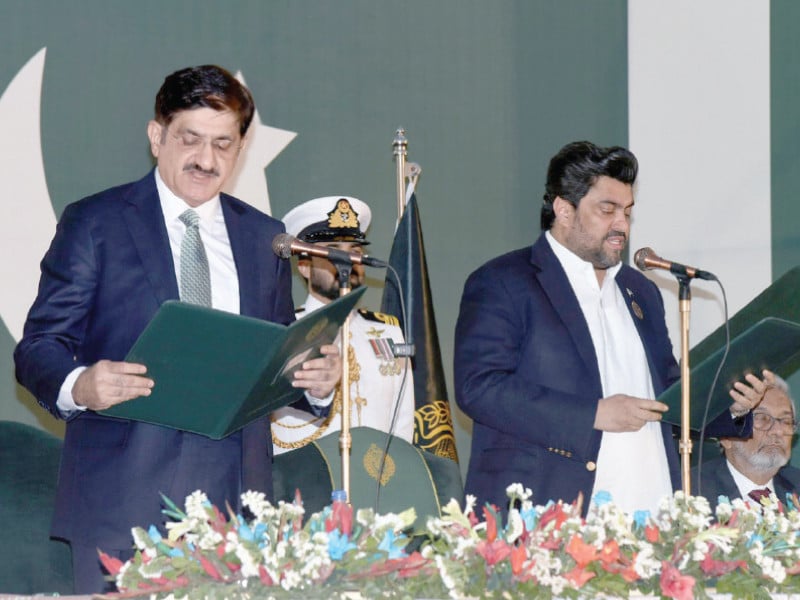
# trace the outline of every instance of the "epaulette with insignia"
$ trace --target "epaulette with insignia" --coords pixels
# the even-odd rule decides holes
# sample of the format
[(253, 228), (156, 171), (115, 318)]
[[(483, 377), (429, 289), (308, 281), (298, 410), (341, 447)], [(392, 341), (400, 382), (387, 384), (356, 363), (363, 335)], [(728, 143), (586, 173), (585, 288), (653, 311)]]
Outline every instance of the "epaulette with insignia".
[(359, 308), (358, 311), (361, 316), (369, 321), (373, 321), (395, 326), (399, 326), (399, 319), (395, 316), (383, 313), (371, 311), (363, 308)]

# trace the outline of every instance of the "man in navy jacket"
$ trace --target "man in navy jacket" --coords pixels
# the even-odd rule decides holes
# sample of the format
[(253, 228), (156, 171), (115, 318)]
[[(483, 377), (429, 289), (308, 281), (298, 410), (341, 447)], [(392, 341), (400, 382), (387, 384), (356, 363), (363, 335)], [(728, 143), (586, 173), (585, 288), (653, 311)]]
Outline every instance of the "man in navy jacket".
[[(106, 588), (96, 549), (125, 560), (132, 554), (131, 527), (162, 523), (160, 492), (181, 505), (188, 494), (200, 489), (223, 510), (226, 502), (238, 509), (241, 492), (251, 489), (271, 494), (269, 423), (266, 417), (219, 441), (159, 426), (105, 417), (95, 411), (148, 394), (155, 383), (146, 374), (146, 365), (123, 362), (128, 351), (164, 301), (179, 299), (181, 244), (186, 227), (178, 217), (190, 207), (198, 214), (200, 236), (207, 256), (212, 307), (284, 324), (293, 320), (289, 262), (278, 259), (270, 249), (271, 238), (285, 230), (280, 222), (221, 192), (239, 156), (255, 108), (249, 91), (225, 70), (211, 65), (180, 70), (166, 78), (157, 96), (155, 118), (147, 124), (147, 135), (158, 166), (140, 180), (101, 192), (66, 207), (43, 263), (40, 287), (15, 353), (17, 378), (53, 416), (67, 420), (52, 535), (67, 540), (72, 547), (76, 593), (100, 592)], [(339, 374), (340, 362), (336, 347), (323, 347), (323, 357), (305, 364), (295, 383), (324, 411)], [(298, 390), (299, 401), (312, 410)]]
[(786, 502), (786, 495), (800, 492), (800, 469), (790, 465), (792, 440), (796, 429), (796, 410), (787, 384), (782, 378), (775, 376), (773, 386), (768, 388), (761, 403), (753, 412), (753, 435), (745, 439), (726, 437), (719, 440), (723, 455), (692, 468), (692, 493), (707, 497), (714, 511), (721, 495), (730, 499), (741, 498), (755, 503), (760, 493), (775, 494), (780, 501)]
[[(653, 399), (680, 376), (665, 324), (663, 302), (656, 286), (641, 274), (620, 262), (629, 234), (637, 160), (624, 147), (602, 148), (588, 142), (576, 142), (563, 147), (550, 162), (541, 217), (543, 233), (533, 245), (492, 259), (469, 276), (464, 289), (456, 330), (454, 371), (457, 403), (474, 422), (471, 453), (465, 492), (503, 508), (507, 505), (506, 486), (518, 482), (531, 489), (535, 504), (560, 499), (570, 502), (582, 495), (584, 512), (594, 491), (607, 491), (625, 510), (654, 509), (660, 498), (680, 486), (678, 462), (670, 427), (659, 422), (667, 406)], [(765, 385), (752, 375), (747, 386), (740, 382), (732, 392), (734, 413), (741, 416), (757, 403)], [(740, 431), (741, 424), (725, 414), (727, 430)]]

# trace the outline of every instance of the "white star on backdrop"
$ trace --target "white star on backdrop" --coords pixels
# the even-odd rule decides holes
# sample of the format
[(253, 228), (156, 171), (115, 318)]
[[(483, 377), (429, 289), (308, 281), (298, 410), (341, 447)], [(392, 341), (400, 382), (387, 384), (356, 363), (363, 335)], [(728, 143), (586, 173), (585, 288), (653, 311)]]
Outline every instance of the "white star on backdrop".
[[(237, 168), (223, 191), (248, 203), (266, 213), (271, 215), (271, 208), (266, 175), (264, 170), (287, 146), (296, 137), (297, 133), (268, 126), (262, 123), (258, 110), (256, 109), (248, 134), (248, 141), (237, 163)], [(236, 77), (242, 84), (246, 85), (245, 81), (241, 72), (237, 72)]]

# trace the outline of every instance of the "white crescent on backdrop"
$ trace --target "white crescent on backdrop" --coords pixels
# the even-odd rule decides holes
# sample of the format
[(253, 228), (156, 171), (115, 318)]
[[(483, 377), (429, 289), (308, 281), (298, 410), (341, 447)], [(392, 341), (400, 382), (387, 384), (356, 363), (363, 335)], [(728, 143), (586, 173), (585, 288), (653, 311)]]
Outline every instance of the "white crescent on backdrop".
[(1, 163), (4, 170), (2, 180), (6, 182), (5, 207), (0, 224), (0, 281), (4, 282), (4, 290), (0, 297), (0, 315), (15, 341), (20, 339), (26, 314), (35, 296), (39, 278), (39, 262), (47, 249), (55, 230), (56, 220), (46, 183), (41, 146), (40, 125), (40, 110), (42, 79), (46, 49), (43, 48), (30, 59), (14, 78), (0, 98), (0, 129), (5, 139), (15, 140), (15, 152), (5, 152)]
[[(3, 172), (2, 180), (6, 182), (5, 207), (0, 224), (0, 281), (4, 281), (4, 289), (0, 296), (0, 316), (15, 341), (20, 339), (28, 310), (35, 297), (40, 273), (39, 264), (54, 234), (56, 219), (46, 182), (41, 142), (41, 95), (46, 48), (42, 48), (20, 70), (0, 97), (0, 131), (6, 139), (15, 141), (15, 151), (4, 154), (1, 161)], [(224, 190), (269, 214), (270, 206), (265, 168), (295, 138), (297, 133), (263, 125), (256, 110), (250, 130), (248, 143), (239, 159), (236, 172)], [(241, 72), (236, 77), (244, 83)]]

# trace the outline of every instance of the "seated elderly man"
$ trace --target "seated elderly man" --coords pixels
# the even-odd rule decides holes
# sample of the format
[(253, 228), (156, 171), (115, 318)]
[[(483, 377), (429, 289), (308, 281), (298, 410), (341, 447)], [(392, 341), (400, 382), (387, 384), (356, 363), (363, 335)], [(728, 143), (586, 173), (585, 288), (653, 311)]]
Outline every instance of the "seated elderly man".
[[(740, 498), (760, 503), (762, 496), (773, 493), (784, 502), (786, 494), (800, 490), (800, 469), (789, 465), (793, 435), (796, 429), (796, 410), (787, 383), (775, 374), (773, 384), (768, 388), (762, 401), (753, 411), (753, 428), (752, 437), (746, 439), (720, 438), (721, 456), (692, 469), (692, 491), (709, 499), (712, 509), (716, 507), (719, 496), (726, 496), (731, 499)], [(698, 473), (702, 479), (698, 483)]]

